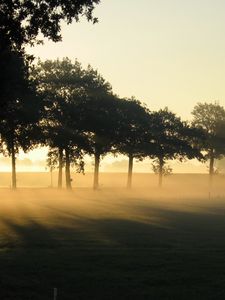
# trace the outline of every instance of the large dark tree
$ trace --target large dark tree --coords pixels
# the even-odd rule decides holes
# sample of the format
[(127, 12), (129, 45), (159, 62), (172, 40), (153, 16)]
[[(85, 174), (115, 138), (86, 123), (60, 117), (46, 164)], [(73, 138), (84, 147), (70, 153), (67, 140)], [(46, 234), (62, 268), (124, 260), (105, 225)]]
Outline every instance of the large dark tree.
[(23, 51), (5, 49), (4, 51), (0, 51), (0, 102), (1, 106), (0, 117), (1, 119), (6, 116), (9, 112), (6, 110), (14, 103), (17, 98), (21, 98), (22, 95), (27, 93), (27, 88), (29, 84), (27, 80), (28, 80), (28, 65), (30, 65), (31, 59), (29, 56), (25, 55)]
[(38, 96), (37, 98), (36, 89), (34, 83), (29, 77), (29, 62), (24, 55), (19, 52), (11, 51), (13, 52), (8, 53), (7, 59), (8, 67), (13, 74), (13, 81), (6, 82), (4, 88), (2, 88), (2, 92), (5, 97), (4, 107), (2, 107), (0, 123), (0, 129), (2, 140), (5, 143), (8, 153), (12, 158), (12, 187), (16, 189), (16, 154), (21, 147), (25, 151), (33, 147), (36, 141), (36, 137), (38, 132), (38, 127), (40, 103)]
[(210, 183), (211, 185), (214, 172), (214, 167), (215, 159), (220, 159), (225, 153), (224, 145), (221, 141), (221, 126), (225, 121), (225, 111), (223, 107), (216, 103), (198, 103), (194, 108), (192, 113), (193, 117), (193, 125), (197, 128), (201, 128), (205, 133), (206, 138), (201, 145), (202, 149), (206, 152), (206, 157), (209, 161), (209, 173)]

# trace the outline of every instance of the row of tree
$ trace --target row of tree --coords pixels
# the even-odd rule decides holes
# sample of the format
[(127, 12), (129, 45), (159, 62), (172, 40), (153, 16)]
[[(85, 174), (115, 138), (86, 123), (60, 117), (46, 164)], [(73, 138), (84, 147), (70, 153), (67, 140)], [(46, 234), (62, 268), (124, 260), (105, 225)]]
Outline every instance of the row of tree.
[(85, 154), (94, 155), (94, 179), (93, 186), (96, 190), (99, 185), (99, 172), (100, 160), (108, 153), (127, 155), (129, 159), (128, 178), (127, 185), (130, 189), (132, 182), (133, 159), (141, 160), (147, 157), (154, 159), (154, 169), (159, 175), (159, 185), (162, 186), (162, 178), (167, 169), (166, 162), (172, 159), (182, 160), (195, 158), (201, 161), (210, 160), (210, 179), (214, 173), (214, 159), (222, 157), (225, 153), (225, 109), (217, 103), (212, 104), (200, 103), (196, 105), (193, 111), (193, 122), (183, 121), (173, 113), (166, 108), (155, 112), (150, 111), (147, 107), (134, 98), (128, 99), (122, 99), (113, 93), (111, 85), (95, 70), (90, 66), (84, 69), (78, 61), (72, 62), (68, 58), (53, 61), (49, 60), (30, 65), (30, 58), (18, 52), (10, 52), (5, 69), (15, 81), (7, 80), (2, 91), (6, 95), (4, 108), (1, 112), (0, 132), (1, 136), (1, 152), (12, 157), (12, 187), (16, 189), (16, 155), (20, 149), (28, 151), (40, 145), (49, 147), (48, 164), (52, 168), (58, 167), (58, 187), (62, 188), (62, 180), (63, 168), (65, 168), (66, 187), (71, 190), (71, 179), (70, 172), (71, 166), (75, 166), (79, 172), (84, 172), (84, 163), (83, 158)]
[(0, 101), (1, 106), (0, 117), (1, 152), (12, 157), (12, 187), (16, 189), (16, 155), (20, 148), (27, 152), (38, 145), (47, 145), (49, 149), (48, 162), (51, 168), (58, 166), (59, 172), (58, 186), (62, 187), (62, 171), (65, 166), (67, 188), (71, 188), (70, 171), (71, 165), (75, 165), (80, 172), (84, 170), (83, 156), (87, 153), (95, 156), (94, 188), (98, 188), (98, 176), (100, 159), (108, 153), (122, 153), (129, 156), (128, 188), (131, 186), (132, 176), (133, 160), (148, 157), (155, 159), (155, 171), (159, 173), (159, 181), (161, 185), (163, 171), (167, 170), (165, 164), (168, 159), (187, 159), (196, 158), (200, 160), (210, 160), (210, 179), (214, 172), (214, 160), (224, 155), (224, 108), (217, 104), (198, 104), (193, 110), (193, 123), (184, 122), (174, 114), (166, 109), (156, 112), (152, 112), (145, 106), (135, 99), (121, 99), (113, 94), (111, 86), (94, 70), (89, 66), (86, 70), (77, 62), (73, 63), (69, 60), (40, 62), (31, 68), (32, 57), (26, 54), (26, 46), (40, 43), (39, 37), (43, 36), (55, 42), (61, 41), (61, 22), (66, 21), (69, 25), (73, 20), (78, 21), (81, 16), (85, 16), (87, 20), (94, 23), (98, 20), (92, 15), (95, 5), (99, 4), (101, 0), (68, 0), (50, 1), (28, 0), (24, 1), (14, 0), (1, 0), (0, 7)]

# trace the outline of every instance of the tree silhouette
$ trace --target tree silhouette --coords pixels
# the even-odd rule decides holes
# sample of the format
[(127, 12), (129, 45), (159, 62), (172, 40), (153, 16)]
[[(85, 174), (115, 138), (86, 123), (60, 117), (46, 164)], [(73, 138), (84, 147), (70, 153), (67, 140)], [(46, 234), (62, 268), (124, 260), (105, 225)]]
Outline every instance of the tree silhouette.
[(99, 186), (99, 175), (100, 159), (110, 152), (115, 152), (116, 140), (117, 132), (116, 134), (117, 126), (117, 99), (111, 95), (104, 95), (101, 99), (101, 97), (91, 100), (86, 107), (86, 114), (87, 121), (86, 126), (88, 127), (89, 137), (89, 143), (90, 149), (88, 153), (94, 155), (94, 177), (93, 188), (98, 190)]
[[(147, 153), (150, 158), (154, 158), (158, 166), (159, 182), (159, 186), (162, 187), (162, 180), (166, 161), (169, 160), (178, 159), (181, 161), (186, 158), (190, 159), (195, 158), (199, 159), (203, 159), (203, 157), (200, 150), (197, 146), (195, 142), (196, 139), (201, 136), (201, 132), (190, 126), (185, 122), (182, 122), (180, 118), (166, 108), (153, 113), (151, 117), (151, 123), (149, 128), (150, 132), (150, 138), (151, 140), (147, 148)], [(151, 136), (154, 135), (154, 138)]]
[(0, 4), (0, 52), (2, 48), (18, 49), (22, 49), (25, 44), (32, 44), (38, 41), (38, 37), (41, 33), (45, 37), (54, 41), (55, 42), (61, 40), (61, 22), (64, 21), (68, 24), (72, 23), (72, 20), (79, 21), (80, 16), (86, 16), (88, 21), (97, 22), (97, 19), (93, 17), (92, 13), (95, 6), (101, 0), (60, 0), (54, 1), (40, 0), (28, 0), (24, 1), (16, 0), (2, 0)]
[[(84, 86), (85, 84), (83, 79), (84, 73), (80, 63), (76, 61), (73, 63), (68, 59), (66, 58), (61, 61), (60, 60), (52, 61), (49, 60), (44, 62), (39, 61), (38, 65), (34, 68), (33, 75), (38, 85), (38, 90), (43, 99), (45, 108), (42, 120), (42, 130), (45, 137), (44, 143), (49, 146), (51, 155), (55, 155), (54, 162), (58, 161), (59, 172), (58, 179), (58, 187), (62, 188), (62, 169), (65, 164), (66, 188), (71, 189), (71, 184), (70, 167), (72, 163), (77, 166), (83, 165), (82, 160), (83, 154), (82, 149), (88, 145), (86, 134), (82, 129), (81, 122), (81, 109), (80, 100), (84, 94)], [(56, 150), (58, 154), (58, 159), (56, 159)], [(83, 168), (77, 168), (80, 170)]]
[(79, 131), (83, 131), (87, 139), (84, 142), (81, 148), (91, 155), (94, 155), (95, 162), (94, 165), (94, 179), (93, 188), (96, 189), (99, 187), (99, 169), (101, 156), (103, 156), (112, 150), (115, 143), (115, 134), (117, 118), (116, 110), (117, 112), (117, 98), (112, 93), (111, 85), (95, 70), (89, 65), (85, 71), (84, 69), (84, 74), (80, 83), (79, 98), (74, 95), (78, 104), (73, 115), (73, 109), (70, 110), (71, 115), (71, 119), (76, 120), (76, 115), (79, 120)]
[(145, 155), (144, 152), (144, 144), (146, 143), (147, 135), (147, 131), (149, 119), (149, 112), (147, 108), (141, 104), (142, 103), (133, 97), (130, 99), (121, 99), (119, 103), (119, 111), (120, 115), (118, 135), (118, 139), (116, 148), (121, 154), (128, 155), (129, 160), (128, 163), (128, 171), (127, 188), (131, 188), (132, 184), (132, 180), (133, 162), (134, 159), (142, 160)]
[[(14, 69), (15, 71), (14, 75), (10, 77), (9, 83), (5, 87), (3, 93), (5, 97), (4, 109), (1, 113), (1, 117), (0, 128), (2, 140), (6, 145), (8, 153), (12, 158), (12, 188), (16, 189), (16, 155), (20, 147), (25, 151), (27, 151), (33, 147), (36, 142), (36, 138), (38, 131), (38, 127), (37, 125), (39, 120), (40, 104), (39, 98), (37, 97), (36, 90), (34, 83), (29, 77), (29, 60), (19, 52), (12, 51), (9, 55), (8, 66), (10, 69), (10, 74)], [(13, 82), (13, 87), (8, 85)]]
[(152, 166), (153, 170), (155, 174), (160, 174), (161, 172), (160, 184), (159, 184), (161, 187), (162, 183), (162, 176), (166, 176), (172, 174), (172, 170), (173, 171), (171, 167), (165, 163), (164, 163), (163, 167), (162, 167), (158, 158), (157, 158), (153, 161)]
[(192, 112), (193, 118), (193, 125), (197, 128), (201, 128), (205, 133), (206, 138), (201, 144), (202, 149), (206, 152), (206, 159), (209, 159), (209, 174), (210, 184), (212, 183), (212, 179), (214, 172), (214, 165), (215, 159), (220, 159), (224, 153), (224, 146), (221, 142), (221, 131), (220, 127), (225, 121), (225, 111), (223, 107), (216, 103), (198, 103), (194, 108)]

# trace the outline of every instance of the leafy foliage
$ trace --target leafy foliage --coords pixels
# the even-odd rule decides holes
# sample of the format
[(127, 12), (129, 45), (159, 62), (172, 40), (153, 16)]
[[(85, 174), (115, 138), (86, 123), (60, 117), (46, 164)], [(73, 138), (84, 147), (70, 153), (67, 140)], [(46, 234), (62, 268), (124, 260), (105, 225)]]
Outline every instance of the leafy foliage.
[(142, 103), (133, 97), (130, 99), (121, 99), (118, 106), (120, 115), (119, 129), (118, 134), (117, 148), (120, 153), (127, 155), (132, 155), (132, 157), (137, 159), (142, 160), (145, 155), (144, 150), (144, 144), (145, 146), (148, 131), (147, 130), (150, 116), (150, 112), (146, 107), (141, 104)]
[(152, 167), (153, 171), (155, 174), (159, 174), (160, 172), (161, 171), (162, 171), (162, 175), (167, 176), (171, 174), (172, 174), (172, 168), (168, 165), (167, 165), (164, 163), (162, 167), (162, 170), (160, 170), (160, 166), (159, 161), (158, 159), (155, 159), (152, 164)]
[(63, 148), (70, 146), (79, 145), (85, 146), (85, 138), (84, 133), (81, 129), (80, 117), (81, 117), (77, 101), (83, 95), (84, 91), (82, 87), (82, 79), (84, 72), (80, 64), (76, 60), (74, 64), (68, 59), (64, 59), (62, 60), (39, 62), (33, 70), (32, 75), (38, 87), (38, 91), (44, 102), (44, 108), (42, 120), (42, 128), (45, 138), (44, 142), (52, 148), (58, 147)]
[(61, 40), (61, 21), (65, 21), (68, 25), (74, 20), (79, 21), (80, 16), (86, 16), (88, 21), (97, 22), (97, 20), (92, 13), (95, 6), (101, 0), (60, 0), (54, 1), (40, 0), (2, 0), (0, 4), (0, 48), (5, 47), (9, 48), (20, 49), (27, 44), (32, 44), (37, 41), (37, 38), (40, 33), (45, 37), (50, 39), (56, 42)]
[(223, 107), (216, 103), (198, 103), (194, 108), (192, 113), (193, 117), (192, 125), (198, 128), (202, 129), (205, 133), (205, 139), (202, 144), (202, 148), (207, 152), (206, 158), (209, 158), (212, 153), (214, 158), (220, 158), (225, 152), (224, 144), (222, 141), (224, 122), (225, 124), (225, 111)]
[[(194, 140), (200, 136), (201, 132), (191, 127), (186, 122), (182, 122), (180, 118), (166, 108), (164, 110), (160, 110), (157, 112), (152, 113), (150, 128), (151, 139), (148, 147), (147, 152), (151, 158), (159, 157), (165, 160), (176, 159), (183, 160), (184, 158), (193, 159), (191, 158), (204, 159), (200, 151), (201, 149), (195, 145)], [(154, 138), (151, 136), (154, 135)]]
[(7, 82), (2, 91), (1, 97), (4, 97), (3, 107), (5, 108), (1, 112), (1, 118), (0, 127), (2, 139), (6, 143), (9, 153), (11, 152), (11, 144), (13, 139), (14, 148), (17, 152), (20, 146), (25, 151), (31, 149), (35, 143), (38, 132), (38, 127), (37, 125), (39, 121), (41, 104), (40, 100), (37, 95), (35, 84), (29, 77), (29, 60), (19, 52), (12, 52), (8, 53), (8, 66), (10, 69), (9, 74), (13, 74), (9, 78), (5, 77), (6, 82)]
[(194, 108), (192, 113), (193, 117), (193, 124), (196, 128), (200, 128), (205, 134), (205, 138), (203, 142), (200, 139), (200, 144), (202, 148), (205, 152), (205, 158), (209, 160), (209, 173), (211, 176), (215, 174), (214, 163), (215, 159), (221, 159), (225, 152), (225, 146), (224, 148), (225, 142), (224, 135), (223, 131), (225, 127), (225, 111), (223, 107), (216, 103), (198, 103)]

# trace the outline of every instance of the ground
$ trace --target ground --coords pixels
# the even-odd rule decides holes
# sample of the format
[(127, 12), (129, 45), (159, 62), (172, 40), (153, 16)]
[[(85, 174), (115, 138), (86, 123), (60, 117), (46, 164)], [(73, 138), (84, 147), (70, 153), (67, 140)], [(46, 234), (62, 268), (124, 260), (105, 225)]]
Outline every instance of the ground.
[(197, 189), (196, 178), (189, 182), (176, 178), (176, 183), (166, 184), (160, 192), (157, 187), (147, 188), (134, 187), (130, 192), (123, 188), (112, 188), (106, 187), (94, 192), (89, 188), (78, 188), (70, 192), (53, 189), (19, 189), (16, 193), (6, 189), (0, 189), (0, 296), (1, 300), (53, 299), (53, 287), (58, 289), (58, 300), (86, 299), (197, 299), (225, 299), (225, 191), (222, 178), (210, 193), (203, 178)]

